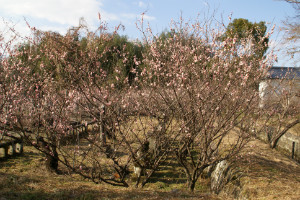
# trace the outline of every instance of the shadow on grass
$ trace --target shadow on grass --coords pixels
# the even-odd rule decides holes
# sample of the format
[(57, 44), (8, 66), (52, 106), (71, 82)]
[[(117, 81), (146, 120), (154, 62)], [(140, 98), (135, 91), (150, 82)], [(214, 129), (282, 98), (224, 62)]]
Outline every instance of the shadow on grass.
[(251, 177), (265, 177), (269, 178), (273, 180), (283, 180), (298, 179), (300, 182), (300, 167), (298, 166), (292, 166), (285, 163), (281, 161), (274, 161), (264, 157), (255, 155), (251, 155), (246, 157), (248, 158), (243, 160), (243, 165), (249, 165), (249, 159), (250, 161), (250, 165), (251, 165), (249, 173), (251, 173)]
[(10, 156), (9, 158), (5, 159), (0, 159), (0, 168), (3, 167), (9, 167), (14, 166), (16, 162), (18, 162), (22, 161), (23, 165), (24, 164), (28, 163), (29, 164), (37, 158), (41, 158), (41, 153), (37, 152), (30, 151), (28, 152), (23, 152), (22, 154), (15, 156)]
[(106, 189), (102, 190), (101, 189), (97, 191), (86, 189), (78, 188), (75, 190), (59, 190), (55, 192), (51, 192), (37, 191), (36, 190), (30, 191), (25, 189), (21, 191), (17, 192), (13, 191), (8, 192), (0, 192), (0, 197), (10, 200), (18, 199), (27, 200), (59, 200), (66, 200), (70, 199), (81, 200), (95, 200), (102, 199), (100, 200), (113, 199), (125, 200), (130, 199), (199, 199), (208, 200), (210, 199), (215, 200), (220, 199), (213, 195), (196, 193), (191, 193), (184, 191), (179, 191), (179, 190), (168, 192), (155, 191), (143, 190), (132, 189), (122, 190), (110, 190)]
[[(63, 200), (76, 199), (80, 200), (113, 199), (183, 199), (219, 199), (211, 194), (204, 194), (197, 190), (194, 194), (185, 189), (171, 189), (170, 187), (164, 188), (165, 187), (157, 188), (152, 186), (151, 188), (138, 189), (131, 187), (130, 188), (114, 187), (100, 184), (98, 185), (90, 184), (86, 182), (84, 183), (75, 179), (74, 182), (70, 179), (64, 178), (65, 176), (46, 174), (42, 178), (38, 173), (35, 177), (34, 174), (19, 174), (11, 172), (8, 173), (4, 172), (0, 172), (0, 199), (11, 200), (18, 199), (27, 200), (46, 200), (51, 199)], [(162, 182), (156, 182), (163, 186)]]
[[(128, 188), (105, 188), (100, 185), (96, 188), (92, 189), (85, 185), (82, 185), (75, 187), (70, 186), (66, 188), (52, 188), (51, 191), (46, 191), (40, 186), (45, 183), (43, 180), (36, 178), (32, 178), (25, 176), (19, 176), (12, 174), (0, 173), (0, 199), (13, 200), (20, 200), (18, 199), (27, 200), (61, 200), (76, 199), (80, 200), (113, 199), (180, 199), (219, 199), (212, 195), (198, 193), (200, 192), (191, 193), (185, 190), (181, 190), (177, 189), (169, 192), (163, 191), (158, 191), (142, 189)], [(68, 183), (72, 185), (72, 182)]]
[(0, 163), (0, 200), (21, 199), (33, 199), (31, 200), (40, 199), (59, 199), (76, 199), (85, 200), (94, 199), (219, 199), (211, 195), (202, 193), (209, 190), (196, 188), (196, 193), (190, 193), (185, 186), (186, 181), (184, 173), (176, 161), (169, 160), (163, 164), (164, 167), (157, 171), (150, 180), (151, 184), (147, 185), (144, 189), (124, 188), (114, 187), (100, 184), (96, 185), (90, 184), (78, 178), (73, 179), (63, 175), (68, 173), (64, 171), (64, 167), (59, 169), (63, 172), (59, 175), (47, 174), (44, 167), (42, 154), (33, 149), (28, 149), (23, 156)]
[(169, 184), (182, 184), (186, 183), (186, 179), (185, 174), (182, 167), (175, 161), (170, 158), (167, 158), (169, 159), (163, 162), (162, 161), (161, 167), (155, 172), (151, 178), (150, 177), (149, 183), (155, 183), (162, 184), (160, 183)]

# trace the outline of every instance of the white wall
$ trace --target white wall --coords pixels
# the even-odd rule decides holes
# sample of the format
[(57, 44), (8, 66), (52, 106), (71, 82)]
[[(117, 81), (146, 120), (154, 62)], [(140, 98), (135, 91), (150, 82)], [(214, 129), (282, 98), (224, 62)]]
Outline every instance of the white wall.
[(261, 108), (275, 103), (280, 103), (283, 105), (287, 106), (291, 104), (296, 104), (300, 105), (300, 80), (294, 80), (270, 79), (266, 79), (259, 84), (259, 93), (261, 101), (260, 100), (260, 105), (259, 105)]

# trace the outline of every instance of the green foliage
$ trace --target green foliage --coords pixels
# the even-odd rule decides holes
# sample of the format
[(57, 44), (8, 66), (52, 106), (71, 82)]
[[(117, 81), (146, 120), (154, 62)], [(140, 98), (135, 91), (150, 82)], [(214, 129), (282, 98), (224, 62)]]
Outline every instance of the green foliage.
[(257, 57), (262, 57), (266, 52), (268, 48), (268, 44), (269, 38), (265, 37), (267, 29), (265, 22), (262, 21), (258, 23), (253, 23), (247, 20), (248, 19), (238, 18), (239, 19), (234, 19), (227, 27), (226, 31), (222, 39), (223, 41), (227, 38), (236, 38), (237, 40), (237, 44), (241, 44), (242, 41), (250, 36), (252, 39), (252, 41), (256, 47), (256, 49), (255, 53)]
[(109, 77), (110, 81), (114, 82), (114, 78), (117, 76), (116, 71), (117, 70), (121, 72), (121, 81), (117, 81), (114, 83), (119, 83), (116, 87), (123, 87), (120, 85), (127, 77), (129, 84), (133, 83), (135, 77), (135, 73), (141, 70), (137, 69), (140, 67), (135, 63), (142, 60), (142, 54), (143, 46), (140, 44), (135, 44), (134, 42), (130, 42), (126, 36), (112, 35), (113, 38), (107, 42), (101, 44), (101, 40), (95, 40), (100, 52), (101, 51), (109, 49), (105, 54), (99, 61), (102, 67), (107, 73)]
[[(72, 77), (68, 75), (68, 72), (66, 68), (69, 65), (75, 66), (79, 69), (87, 59), (90, 59), (88, 68), (92, 69), (96, 67), (93, 66), (100, 64), (101, 68), (107, 75), (106, 84), (110, 84), (114, 83), (117, 88), (121, 89), (125, 82), (132, 84), (136, 75), (140, 71), (142, 56), (143, 46), (142, 44), (129, 41), (127, 37), (116, 34), (103, 34), (97, 37), (89, 37), (88, 34), (81, 36), (74, 27), (64, 36), (54, 32), (47, 32), (37, 31), (35, 34), (35, 44), (29, 42), (21, 45), (17, 50), (19, 52), (17, 56), (13, 56), (11, 59), (12, 62), (18, 62), (31, 67), (31, 72), (33, 76), (38, 76), (45, 72), (51, 74), (52, 78), (62, 85), (68, 84)], [(91, 58), (91, 53), (97, 54), (98, 56), (93, 55)], [(115, 80), (117, 76), (119, 80)], [(95, 74), (100, 73), (95, 71)], [(116, 73), (117, 70), (119, 74)]]
[[(22, 65), (26, 66), (30, 66), (32, 76), (35, 76), (37, 80), (44, 74), (42, 73), (47, 73), (51, 74), (52, 78), (58, 82), (62, 80), (63, 76), (64, 67), (61, 63), (55, 62), (59, 59), (58, 56), (67, 49), (71, 52), (71, 47), (65, 46), (62, 45), (65, 37), (55, 32), (48, 32), (36, 31), (34, 37), (34, 41), (29, 41), (21, 45), (17, 50), (19, 52), (18, 56), (12, 58), (14, 62), (18, 62), (22, 63)], [(55, 59), (49, 55), (56, 55)], [(68, 59), (72, 59), (71, 57)]]
[(126, 36), (121, 36), (117, 34), (103, 34), (97, 37), (89, 38), (82, 38), (80, 42), (81, 51), (84, 52), (84, 56), (88, 58), (90, 51), (101, 56), (95, 56), (95, 60), (91, 60), (90, 66), (89, 67), (96, 75), (100, 73), (93, 69), (95, 65), (100, 65), (101, 70), (106, 73), (106, 77), (105, 84), (114, 84), (116, 88), (121, 89), (127, 83), (132, 84), (137, 73), (141, 72), (140, 71), (142, 56), (143, 47), (140, 43), (130, 42)]

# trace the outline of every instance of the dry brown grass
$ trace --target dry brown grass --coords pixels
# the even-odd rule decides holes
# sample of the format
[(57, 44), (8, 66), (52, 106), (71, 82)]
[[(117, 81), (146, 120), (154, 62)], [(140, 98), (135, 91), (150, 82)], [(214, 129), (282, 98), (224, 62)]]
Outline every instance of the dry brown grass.
[[(199, 189), (201, 186), (198, 187), (199, 191), (191, 193), (184, 189), (184, 184), (178, 184), (178, 182), (171, 183), (170, 174), (163, 177), (159, 177), (143, 189), (117, 187), (101, 184), (97, 185), (82, 178), (76, 175), (61, 174), (59, 175), (52, 174), (47, 172), (43, 164), (44, 160), (41, 154), (31, 147), (25, 147), (25, 153), (22, 157), (18, 157), (0, 162), (0, 198), (8, 200), (13, 199), (60, 199), (79, 199), (83, 200), (96, 199), (165, 199), (220, 199), (215, 196), (202, 191), (209, 188)], [(61, 172), (65, 170), (60, 167)], [(162, 171), (158, 173), (164, 173)]]
[[(243, 173), (243, 177), (241, 178), (242, 190), (241, 195), (246, 199), (292, 199), (296, 200), (300, 199), (300, 165), (295, 161), (281, 154), (277, 151), (269, 148), (269, 145), (262, 142), (258, 140), (252, 140), (246, 147), (243, 151), (240, 162), (239, 161), (238, 166), (242, 169)], [(226, 197), (227, 194), (222, 193), (223, 197)]]
[[(196, 192), (190, 193), (186, 188), (184, 174), (180, 174), (180, 170), (176, 164), (172, 162), (159, 171), (149, 184), (143, 189), (115, 187), (102, 184), (97, 185), (81, 178), (80, 176), (63, 174), (57, 175), (51, 174), (46, 171), (43, 165), (44, 159), (40, 153), (30, 147), (25, 147), (25, 154), (21, 157), (19, 157), (0, 162), (0, 198), (9, 200), (14, 199), (74, 199), (145, 199), (232, 199), (233, 195), (229, 194), (230, 188), (225, 189), (219, 196), (210, 194), (209, 187), (209, 180), (201, 179), (196, 188)], [(275, 150), (270, 149), (268, 145), (256, 140), (252, 140), (246, 147), (237, 165), (242, 172), (240, 198), (245, 199), (300, 199), (300, 167), (298, 163), (282, 155)]]
[(298, 124), (296, 125), (289, 130), (290, 133), (297, 136), (300, 136), (300, 124)]

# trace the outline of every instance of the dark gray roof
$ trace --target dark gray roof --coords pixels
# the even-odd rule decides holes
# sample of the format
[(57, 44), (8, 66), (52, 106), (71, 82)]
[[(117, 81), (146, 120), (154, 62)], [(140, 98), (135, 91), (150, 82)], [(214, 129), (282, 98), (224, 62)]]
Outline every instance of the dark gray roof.
[(288, 79), (299, 79), (300, 81), (300, 68), (296, 67), (273, 67), (269, 69), (267, 78), (272, 79), (283, 79), (281, 78)]

